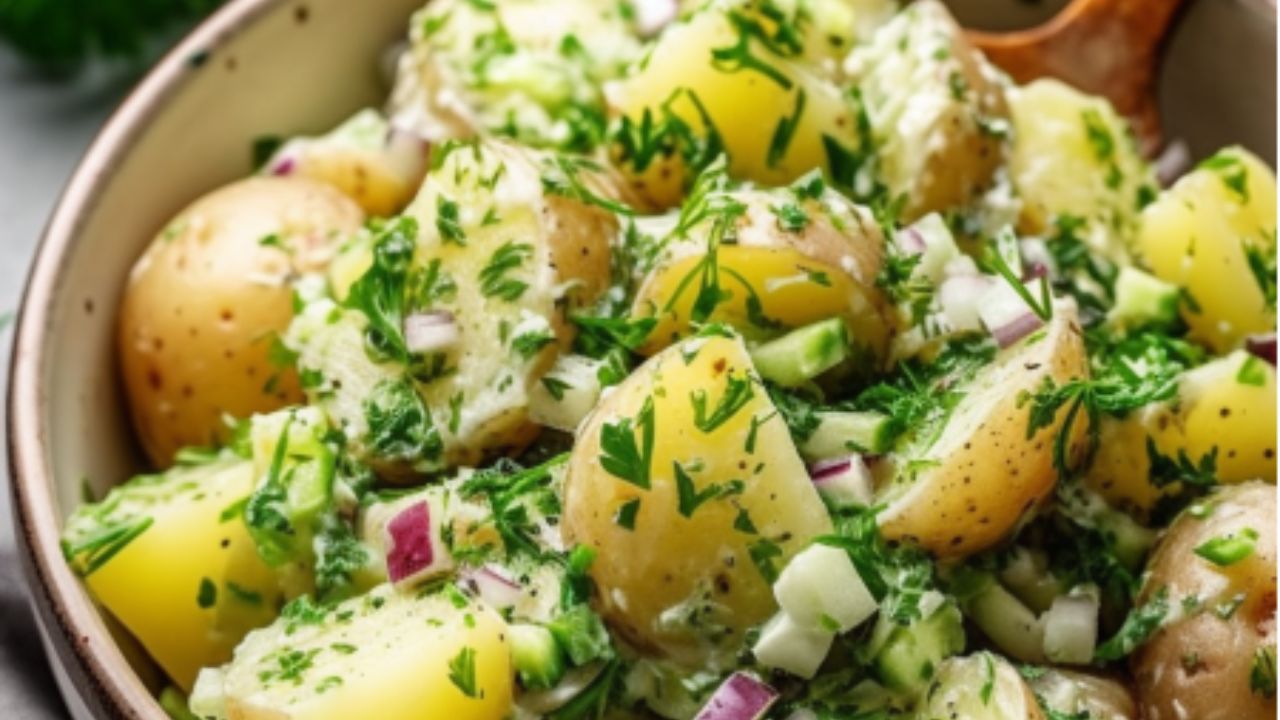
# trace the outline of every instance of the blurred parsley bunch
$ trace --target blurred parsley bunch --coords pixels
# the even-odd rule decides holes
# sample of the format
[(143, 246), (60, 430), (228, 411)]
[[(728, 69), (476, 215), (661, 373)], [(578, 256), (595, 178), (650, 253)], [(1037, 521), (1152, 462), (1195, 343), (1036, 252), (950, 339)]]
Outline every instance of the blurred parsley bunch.
[(156, 33), (175, 27), (181, 22), (201, 17), (216, 8), (224, 0), (0, 0), (0, 39), (14, 47), (21, 55), (48, 69), (71, 70), (93, 56), (136, 58), (145, 48), (147, 39)]

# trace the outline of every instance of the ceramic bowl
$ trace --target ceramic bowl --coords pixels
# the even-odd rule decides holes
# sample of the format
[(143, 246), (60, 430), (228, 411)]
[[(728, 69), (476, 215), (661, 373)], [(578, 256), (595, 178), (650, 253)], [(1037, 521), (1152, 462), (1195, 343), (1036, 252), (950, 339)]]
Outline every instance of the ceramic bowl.
[[(164, 718), (152, 696), (162, 679), (133, 642), (98, 611), (64, 562), (58, 543), (60, 524), (88, 486), (97, 496), (141, 467), (119, 390), (114, 352), (115, 308), (132, 261), (171, 215), (206, 191), (250, 171), (252, 140), (263, 135), (324, 131), (359, 107), (379, 104), (386, 91), (379, 68), (383, 51), (403, 35), (407, 17), (424, 0), (233, 0), (168, 54), (115, 113), (84, 157), (52, 215), (31, 272), (16, 333), (11, 369), (8, 428), (16, 533), (42, 635), (68, 704), (76, 717)], [(1275, 146), (1275, 12), (1270, 0), (1199, 0), (1188, 10), (1174, 36), (1162, 86), (1167, 127), (1187, 139), (1198, 156), (1226, 142), (1241, 142), (1272, 159)], [(995, 27), (1030, 23), (1053, 12), (1054, 1), (1028, 4), (1027, 0), (954, 0), (961, 17), (971, 24)]]

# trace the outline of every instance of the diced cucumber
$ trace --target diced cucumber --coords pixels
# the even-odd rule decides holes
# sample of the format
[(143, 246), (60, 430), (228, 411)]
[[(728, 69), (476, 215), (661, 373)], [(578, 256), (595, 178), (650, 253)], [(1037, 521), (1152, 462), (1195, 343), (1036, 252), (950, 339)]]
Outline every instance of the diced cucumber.
[(886, 686), (898, 691), (913, 694), (924, 688), (932, 679), (940, 663), (946, 658), (962, 651), (965, 643), (961, 612), (952, 602), (946, 602), (928, 615), (905, 626), (895, 625), (883, 615), (881, 622), (889, 627), (886, 638), (876, 654), (873, 663), (877, 675)]
[(786, 566), (773, 586), (774, 594), (784, 612), (800, 625), (841, 633), (846, 632), (864, 621), (876, 612), (878, 605), (845, 551), (831, 546), (815, 544), (798, 553)]
[(801, 385), (844, 361), (850, 354), (850, 346), (844, 322), (841, 318), (833, 318), (796, 329), (781, 337), (756, 347), (751, 353), (753, 363), (762, 377), (783, 386), (792, 387)]
[(966, 614), (987, 636), (1004, 653), (1024, 662), (1035, 663), (1043, 662), (1043, 625), (1039, 616), (1000, 584), (992, 574), (984, 571), (969, 570), (959, 574), (952, 585)]
[(1115, 303), (1107, 317), (1108, 323), (1123, 328), (1133, 328), (1147, 326), (1167, 327), (1178, 320), (1180, 296), (1178, 287), (1134, 267), (1123, 267), (1115, 282)]
[(522, 624), (511, 624), (508, 629), (511, 645), (512, 661), (524, 688), (531, 690), (544, 690), (555, 686), (563, 676), (566, 670), (565, 660), (561, 649), (550, 629), (538, 625)]
[(999, 580), (1032, 610), (1039, 613), (1047, 610), (1058, 596), (1068, 588), (1048, 568), (1047, 559), (1042, 552), (1029, 550), (1022, 547), (1015, 547), (1009, 555), (1007, 562), (999, 573)]
[(878, 412), (840, 411), (826, 411), (817, 413), (819, 424), (809, 437), (800, 447), (801, 453), (807, 460), (818, 460), (848, 455), (852, 452), (880, 454), (889, 450), (892, 437), (892, 424), (889, 417)]
[(1097, 588), (1092, 586), (1082, 586), (1072, 590), (1069, 594), (1058, 597), (1043, 617), (1044, 630), (1043, 649), (1045, 657), (1051, 662), (1069, 664), (1087, 664), (1092, 661), (1097, 644), (1100, 603)]
[(802, 626), (784, 611), (778, 613), (764, 625), (751, 651), (763, 666), (781, 670), (806, 679), (812, 678), (827, 656), (834, 639), (834, 633), (827, 630)]

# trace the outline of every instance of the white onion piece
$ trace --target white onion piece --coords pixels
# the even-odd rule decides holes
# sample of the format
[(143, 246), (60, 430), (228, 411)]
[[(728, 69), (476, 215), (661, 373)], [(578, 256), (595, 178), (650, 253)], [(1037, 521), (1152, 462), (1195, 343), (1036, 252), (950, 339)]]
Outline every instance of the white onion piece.
[(398, 587), (404, 587), (434, 576), (449, 572), (453, 566), (452, 559), (438, 532), (439, 528), (431, 523), (430, 505), (425, 501), (419, 501), (400, 510), (387, 524), (384, 531), (386, 554), (385, 560), (389, 579)]
[(522, 709), (539, 716), (546, 715), (560, 708), (579, 695), (597, 678), (605, 666), (605, 663), (594, 663), (569, 670), (555, 687), (543, 691), (523, 692), (515, 702)]
[(396, 173), (408, 182), (416, 184), (426, 173), (430, 152), (430, 143), (418, 133), (393, 121), (388, 128), (384, 142), (384, 151)]
[(757, 720), (763, 717), (776, 701), (779, 695), (776, 690), (747, 673), (735, 672), (722, 683), (697, 715), (695, 720)]
[(1154, 163), (1156, 176), (1162, 187), (1169, 187), (1192, 167), (1192, 157), (1189, 149), (1185, 142), (1180, 139), (1176, 139), (1169, 143), (1160, 154)]
[(927, 248), (927, 245), (923, 236), (920, 231), (913, 227), (908, 227), (901, 230), (894, 235), (895, 242), (899, 250), (904, 254), (908, 256), (915, 256), (924, 253)]
[(1045, 242), (1038, 238), (1025, 238), (1020, 241), (1019, 246), (1024, 265), (1024, 280), (1041, 277), (1054, 274), (1056, 265), (1053, 256)]
[(1002, 348), (1006, 348), (1016, 343), (1020, 340), (1034, 332), (1043, 326), (1043, 321), (1033, 312), (1028, 310), (1023, 314), (1018, 316), (1005, 324), (992, 328), (991, 332), (998, 345)]
[(290, 176), (297, 170), (298, 160), (292, 154), (282, 153), (276, 156), (269, 164), (265, 170), (268, 175), (284, 177)]
[(459, 330), (453, 315), (445, 310), (426, 313), (415, 313), (404, 318), (403, 326), (406, 348), (413, 353), (425, 353), (438, 352), (449, 348), (456, 344), (460, 338)]
[(676, 18), (678, 14), (678, 0), (633, 0), (634, 20), (634, 26), (639, 35), (645, 38), (651, 37), (656, 35)]
[(1041, 618), (1044, 627), (1043, 648), (1045, 656), (1050, 662), (1072, 664), (1087, 664), (1092, 661), (1097, 642), (1099, 614), (1099, 599), (1090, 592), (1073, 593), (1055, 599), (1051, 607)]
[(939, 289), (939, 301), (942, 313), (952, 328), (958, 331), (974, 331), (982, 328), (979, 311), (981, 301), (985, 294), (993, 288), (995, 280), (988, 276), (976, 275), (958, 275), (944, 280)]
[(500, 610), (513, 607), (518, 604), (522, 597), (520, 584), (501, 567), (491, 564), (470, 571), (465, 575), (464, 585), (488, 605)]
[(814, 484), (820, 495), (838, 507), (865, 506), (870, 505), (873, 495), (873, 482), (871, 474), (861, 456), (851, 455), (847, 457), (820, 461), (810, 466), (809, 472)]
[[(1026, 301), (1006, 282), (1001, 282), (982, 296), (979, 302), (978, 312), (981, 320), (1001, 348), (1006, 348), (1040, 328), (1044, 323), (1028, 305)], [(1038, 289), (1029, 289), (1034, 293)]]

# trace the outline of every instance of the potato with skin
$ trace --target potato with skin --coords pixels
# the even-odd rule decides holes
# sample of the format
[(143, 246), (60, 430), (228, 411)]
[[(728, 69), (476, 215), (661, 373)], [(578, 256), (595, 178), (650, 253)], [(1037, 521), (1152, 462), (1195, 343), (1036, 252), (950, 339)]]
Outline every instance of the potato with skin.
[(319, 137), (296, 137), (284, 144), (262, 168), (264, 174), (285, 177), (303, 177), (332, 185), (359, 204), (364, 211), (375, 216), (389, 216), (403, 208), (415, 195), (427, 169), (429, 150), (428, 143), (414, 132), (390, 125), (377, 110), (364, 109), (327, 134)]
[[(226, 454), (206, 464), (177, 467), (161, 475), (141, 476), (111, 491), (101, 503), (81, 506), (68, 520), (62, 538), (72, 563), (79, 568), (92, 595), (136, 637), (175, 684), (189, 692), (200, 668), (227, 662), (235, 646), (249, 630), (271, 623), (281, 598), (276, 576), (259, 556), (242, 520), (236, 514), (224, 521), (223, 513), (246, 499), (253, 490), (255, 478), (252, 462)], [(120, 537), (119, 551), (101, 558), (115, 544), (94, 543), (93, 538)]]
[(1115, 262), (1128, 262), (1143, 202), (1155, 194), (1157, 187), (1153, 173), (1143, 158), (1126, 121), (1103, 98), (1086, 95), (1054, 79), (1042, 79), (1010, 90), (1008, 95), (1014, 134), (1008, 170), (1015, 189), (1024, 201), (1018, 229), (1027, 235), (1052, 233), (1056, 221), (1068, 217), (1084, 222), (1084, 229), (1075, 232), (1094, 251)]
[(509, 715), (513, 693), (513, 675), (506, 624), (498, 613), (464, 596), (443, 591), (424, 597), (418, 593), (400, 593), (383, 584), (369, 593), (330, 608), (312, 610), (311, 617), (295, 617), (287, 612), (271, 626), (250, 634), (237, 649), (233, 661), (221, 668), (202, 672), (190, 705), (197, 714), (211, 713), (229, 720), (338, 720), (369, 716), (372, 707), (380, 719), (392, 720), (437, 717), (455, 720), (501, 720)]
[(1244, 149), (1232, 147), (1219, 152), (1183, 178), (1144, 210), (1137, 248), (1156, 276), (1181, 287), (1186, 297), (1180, 309), (1193, 337), (1220, 354), (1239, 347), (1245, 335), (1276, 330), (1275, 284), (1277, 209), (1277, 188), (1274, 174), (1267, 165)]
[(1044, 716), (1034, 694), (1022, 678), (1017, 669), (1002, 657), (985, 651), (968, 656), (948, 658), (941, 664), (933, 681), (925, 692), (916, 716), (924, 719), (963, 718), (967, 720), (1043, 720)]
[[(814, 169), (834, 170), (833, 155), (853, 153), (860, 145), (853, 111), (839, 89), (802, 57), (803, 45), (761, 41), (759, 33), (777, 33), (778, 23), (749, 2), (728, 1), (710, 4), (666, 28), (645, 60), (630, 75), (608, 88), (609, 108), (634, 130), (635, 141), (612, 148), (613, 161), (630, 179), (633, 190), (655, 210), (677, 206), (692, 178), (684, 154), (698, 155), (710, 143), (724, 148), (732, 176), (768, 185), (783, 185)], [(666, 133), (643, 132), (647, 124), (664, 129)], [(693, 146), (678, 128), (687, 130)], [(705, 164), (715, 156), (699, 157)]]
[(1130, 689), (1117, 680), (1090, 674), (1054, 668), (1049, 668), (1028, 682), (1031, 688), (1045, 706), (1072, 718), (1084, 712), (1090, 720), (1137, 720), (1138, 716), (1136, 706)]
[[(713, 270), (721, 290), (728, 293), (704, 321), (726, 322), (751, 339), (764, 339), (793, 328), (834, 317), (845, 318), (852, 340), (873, 359), (883, 356), (888, 339), (887, 300), (875, 282), (884, 260), (884, 236), (868, 211), (827, 188), (817, 197), (802, 197), (793, 189), (710, 192), (706, 202), (718, 208), (682, 234), (678, 232), (665, 241), (664, 251), (638, 288), (631, 314), (642, 317), (657, 316), (658, 322), (639, 351), (649, 355), (693, 331), (693, 314), (701, 277)], [(752, 314), (752, 300), (759, 302), (759, 314)], [(697, 210), (686, 207), (686, 217)]]
[(292, 278), (299, 273), (323, 270), (339, 240), (359, 229), (364, 217), (358, 206), (330, 186), (298, 178), (253, 178), (237, 182), (208, 194), (178, 214), (134, 265), (121, 303), (118, 339), (122, 373), (138, 437), (154, 465), (168, 466), (178, 448), (222, 443), (228, 435), (223, 416), (243, 417), (300, 402), (302, 396), (296, 374), (271, 362), (272, 341), (287, 328), (293, 315)]
[(1086, 476), (1086, 483), (1110, 502), (1144, 518), (1160, 498), (1179, 489), (1176, 482), (1159, 489), (1151, 481), (1151, 460), (1147, 447), (1148, 438), (1160, 454), (1177, 462), (1181, 454), (1198, 466), (1211, 456), (1214, 460), (1214, 478), (1225, 485), (1259, 478), (1273, 483), (1277, 473), (1275, 438), (1277, 430), (1275, 369), (1267, 363), (1240, 350), (1182, 374), (1175, 398), (1133, 411), (1124, 418), (1103, 417), (1099, 447)]
[(932, 212), (940, 212), (971, 202), (992, 186), (996, 170), (1003, 162), (1009, 124), (1002, 77), (969, 42), (944, 5), (933, 0), (912, 3), (876, 32), (868, 43), (854, 49), (844, 63), (845, 73), (857, 89), (876, 141), (879, 177), (892, 197), (907, 196), (902, 218), (908, 222)]
[[(1057, 477), (1053, 448), (1068, 413), (1060, 409), (1053, 422), (1027, 437), (1031, 408), (1024, 395), (1041, 389), (1047, 380), (1057, 385), (1088, 376), (1088, 363), (1073, 301), (1058, 300), (1046, 328), (1003, 350), (963, 388), (963, 394), (937, 438), (926, 447), (910, 448), (890, 455), (884, 473), (887, 479), (877, 488), (877, 503), (887, 504), (877, 519), (886, 538), (915, 541), (940, 558), (959, 558), (992, 546), (1013, 530), (1027, 513), (1052, 492)], [(1073, 437), (1068, 452), (1071, 456), (1086, 422), (1079, 418), (1073, 425)]]
[[(1162, 627), (1130, 657), (1142, 718), (1157, 720), (1186, 717), (1201, 720), (1257, 720), (1276, 717), (1274, 686), (1258, 685), (1252, 674), (1266, 663), (1258, 654), (1269, 652), (1273, 684), (1276, 643), (1276, 493), (1274, 485), (1252, 482), (1219, 489), (1185, 512), (1170, 527), (1151, 558), (1138, 604), (1147, 604), (1161, 594), (1170, 608)], [(1227, 537), (1240, 537), (1247, 531), (1257, 534), (1250, 553), (1223, 567), (1196, 553), (1197, 548)]]
[(756, 561), (779, 570), (815, 536), (831, 531), (830, 520), (784, 425), (756, 376), (742, 341), (736, 337), (710, 336), (687, 339), (653, 357), (605, 397), (580, 428), (565, 480), (563, 529), (566, 545), (581, 544), (598, 551), (590, 572), (598, 590), (595, 605), (613, 629), (641, 649), (698, 669), (731, 667), (745, 631), (777, 611), (770, 585)]

